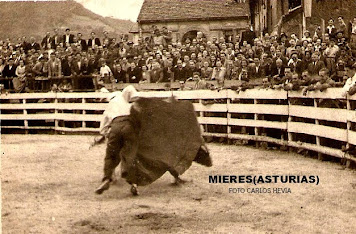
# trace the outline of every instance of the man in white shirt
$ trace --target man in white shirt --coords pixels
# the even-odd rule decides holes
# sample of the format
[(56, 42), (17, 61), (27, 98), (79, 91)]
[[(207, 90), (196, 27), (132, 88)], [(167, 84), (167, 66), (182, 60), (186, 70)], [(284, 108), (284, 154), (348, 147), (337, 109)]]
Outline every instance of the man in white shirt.
[(348, 78), (345, 83), (345, 84), (342, 89), (343, 93), (342, 91), (342, 96), (346, 97), (347, 94), (352, 95), (354, 94), (356, 86), (356, 72), (353, 77)]
[(70, 33), (70, 29), (68, 28), (65, 30), (65, 34), (63, 36), (63, 40), (62, 40), (64, 47), (68, 47), (70, 44), (74, 43), (74, 35)]
[[(110, 183), (112, 180), (112, 175), (115, 169), (122, 160), (128, 160), (134, 158), (130, 155), (135, 155), (138, 147), (138, 136), (137, 129), (133, 126), (130, 114), (132, 103), (138, 96), (138, 93), (134, 87), (130, 85), (121, 92), (116, 92), (111, 95), (112, 97), (103, 115), (104, 115), (100, 125), (100, 134), (108, 139), (104, 164), (104, 175), (102, 184), (94, 191), (98, 194), (101, 194), (110, 187)], [(132, 191), (134, 195), (137, 195), (137, 191), (134, 185)]]

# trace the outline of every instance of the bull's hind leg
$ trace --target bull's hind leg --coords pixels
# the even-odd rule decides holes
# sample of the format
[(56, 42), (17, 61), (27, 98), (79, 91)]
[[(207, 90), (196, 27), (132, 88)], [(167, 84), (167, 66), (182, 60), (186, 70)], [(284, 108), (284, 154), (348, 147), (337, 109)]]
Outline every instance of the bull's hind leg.
[(186, 181), (180, 178), (179, 179), (179, 175), (176, 171), (172, 170), (169, 170), (170, 174), (174, 177), (174, 181), (172, 185), (175, 185), (184, 184)]

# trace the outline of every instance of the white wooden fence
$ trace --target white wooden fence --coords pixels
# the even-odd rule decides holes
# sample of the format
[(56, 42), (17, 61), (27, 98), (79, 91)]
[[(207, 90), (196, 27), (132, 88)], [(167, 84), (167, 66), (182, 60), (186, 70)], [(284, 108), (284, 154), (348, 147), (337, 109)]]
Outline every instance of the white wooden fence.
[[(192, 100), (205, 136), (221, 137), (232, 139), (252, 140), (258, 142), (266, 142), (299, 148), (350, 160), (356, 161), (356, 156), (343, 152), (340, 148), (356, 145), (356, 95), (344, 97), (341, 94), (341, 89), (329, 89), (323, 92), (311, 92), (304, 97), (301, 92), (287, 92), (282, 90), (253, 89), (242, 92), (238, 92), (231, 90), (212, 91), (208, 90), (184, 91), (159, 91), (141, 92), (142, 96), (149, 97), (169, 97), (173, 95), (178, 99)], [(38, 93), (1, 95), (0, 116), (2, 133), (12, 132), (22, 130), (30, 134), (33, 130), (44, 130), (70, 132), (98, 132), (99, 123), (103, 112), (107, 104), (105, 100), (107, 93)]]

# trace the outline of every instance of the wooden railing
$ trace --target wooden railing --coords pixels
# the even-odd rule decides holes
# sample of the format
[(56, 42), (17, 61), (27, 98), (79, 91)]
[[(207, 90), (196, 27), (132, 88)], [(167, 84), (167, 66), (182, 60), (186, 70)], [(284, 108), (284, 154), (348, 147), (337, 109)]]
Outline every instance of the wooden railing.
[[(220, 137), (231, 139), (248, 140), (259, 142), (265, 142), (304, 149), (341, 158), (345, 158), (356, 162), (356, 156), (343, 152), (342, 148), (356, 146), (356, 95), (343, 97), (342, 90), (333, 88), (323, 92), (315, 91), (303, 97), (302, 92), (264, 89), (251, 89), (239, 93), (230, 89), (216, 90), (176, 91), (158, 91), (140, 92), (143, 97), (169, 97), (174, 96), (178, 99), (192, 100), (194, 106), (205, 136)], [(102, 114), (107, 104), (106, 101), (107, 93), (38, 93), (1, 95), (1, 125), (2, 133), (18, 131), (24, 131), (30, 133), (34, 131), (75, 132), (90, 132), (97, 133)]]

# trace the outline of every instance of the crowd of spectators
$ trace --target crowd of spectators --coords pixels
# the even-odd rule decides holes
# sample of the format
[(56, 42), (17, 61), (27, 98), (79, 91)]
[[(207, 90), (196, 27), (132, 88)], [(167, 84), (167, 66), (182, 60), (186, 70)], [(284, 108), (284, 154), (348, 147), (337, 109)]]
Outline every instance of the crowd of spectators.
[[(315, 90), (324, 90), (329, 87), (341, 87), (354, 75), (356, 68), (356, 16), (348, 26), (340, 15), (336, 24), (333, 19), (329, 20), (324, 33), (319, 27), (313, 32), (306, 31), (301, 39), (295, 34), (265, 35), (259, 38), (247, 37), (238, 34), (235, 38), (213, 37), (209, 40), (199, 31), (195, 38), (188, 38), (182, 42), (174, 42), (170, 31), (165, 27), (161, 28), (153, 27), (151, 37), (139, 38), (136, 44), (126, 38), (111, 38), (106, 31), (101, 39), (93, 31), (87, 40), (79, 31), (75, 36), (68, 27), (62, 36), (56, 28), (53, 33), (47, 32), (44, 38), (38, 42), (33, 36), (28, 41), (26, 37), (19, 38), (17, 43), (8, 40), (0, 41), (0, 74), (3, 88), (13, 90), (17, 92), (28, 92), (40, 84), (42, 89), (61, 91), (75, 89), (94, 89), (93, 75), (99, 78), (98, 83), (154, 83), (193, 80), (197, 82), (196, 88), (208, 88), (209, 80), (216, 80), (218, 85), (223, 86), (225, 80), (239, 80), (237, 89), (243, 90), (257, 86), (276, 89), (295, 90), (302, 89), (304, 93)], [(42, 82), (29, 84), (33, 77), (42, 77)], [(68, 77), (77, 77), (73, 83), (66, 79)], [(349, 80), (348, 84), (354, 87), (355, 81)], [(50, 82), (56, 78), (56, 82)]]

